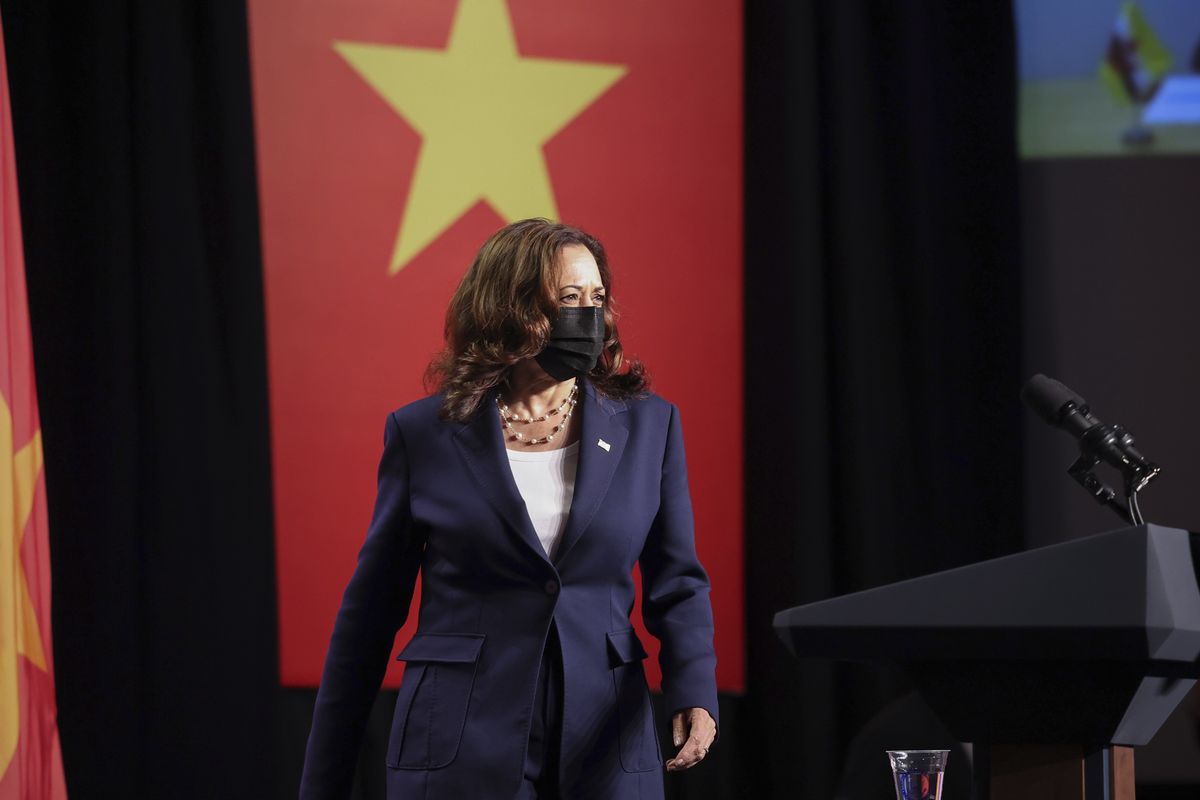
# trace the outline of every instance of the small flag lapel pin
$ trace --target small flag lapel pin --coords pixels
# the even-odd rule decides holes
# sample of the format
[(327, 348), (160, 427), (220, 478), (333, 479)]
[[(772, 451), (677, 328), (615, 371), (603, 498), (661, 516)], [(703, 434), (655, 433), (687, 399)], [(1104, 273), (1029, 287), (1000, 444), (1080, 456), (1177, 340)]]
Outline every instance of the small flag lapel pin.
[(597, 440), (597, 445), (602, 448), (606, 451), (610, 451), (611, 445), (607, 442), (601, 438)]

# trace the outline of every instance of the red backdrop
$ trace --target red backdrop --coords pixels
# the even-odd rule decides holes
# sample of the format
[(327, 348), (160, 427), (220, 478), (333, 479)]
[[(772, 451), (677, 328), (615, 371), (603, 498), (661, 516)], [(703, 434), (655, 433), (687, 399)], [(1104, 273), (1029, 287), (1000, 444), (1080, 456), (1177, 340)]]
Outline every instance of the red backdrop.
[[(467, 12), (507, 16), (519, 56), (532, 66), (580, 61), (624, 67), (612, 83), (592, 97), (540, 146), (557, 217), (599, 235), (609, 251), (625, 349), (647, 362), (657, 392), (681, 406), (701, 557), (712, 578), (720, 687), (739, 691), (743, 685), (741, 150), (741, 0), (609, 0), (577, 4), (553, 0), (336, 0), (249, 0), (268, 333), (282, 678), (286, 685), (316, 686), (337, 607), (370, 518), (386, 413), (424, 394), (420, 375), (440, 346), (444, 311), (454, 288), (481, 242), (508, 220), (547, 212), (544, 207), (509, 203), (495, 191), (449, 215), (433, 239), (392, 270), (398, 230), (445, 201), (410, 192), (423, 150), (433, 179), (455, 182), (433, 174), (433, 165), (469, 172), (470, 152), (432, 162), (435, 143), (421, 106), (441, 73), (423, 73), (422, 58), (449, 50), (454, 29)], [(346, 46), (385, 45), (369, 52), (417, 54), (392, 103), (346, 55)], [(495, 112), (483, 112), (465, 140), (491, 147)], [(529, 108), (529, 85), (498, 89), (502, 102)], [(508, 33), (503, 24), (486, 28), (500, 50)], [(514, 171), (511, 181), (537, 180), (536, 170)], [(394, 664), (387, 681), (394, 686), (401, 669)], [(408, 641), (416, 614), (397, 641)], [(459, 62), (471, 66), (477, 46)]]

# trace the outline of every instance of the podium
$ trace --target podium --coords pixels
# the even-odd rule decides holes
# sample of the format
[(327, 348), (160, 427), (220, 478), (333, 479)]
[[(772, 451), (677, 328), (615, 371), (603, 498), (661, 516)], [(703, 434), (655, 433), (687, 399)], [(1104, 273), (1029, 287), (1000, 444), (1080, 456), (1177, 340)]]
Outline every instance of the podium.
[(925, 699), (956, 737), (975, 746), (975, 800), (1133, 800), (1133, 747), (1147, 743), (1200, 677), (1200, 535), (1155, 525), (1141, 525), (995, 559), (778, 612), (773, 623), (779, 636), (797, 657), (898, 664), (909, 674)]

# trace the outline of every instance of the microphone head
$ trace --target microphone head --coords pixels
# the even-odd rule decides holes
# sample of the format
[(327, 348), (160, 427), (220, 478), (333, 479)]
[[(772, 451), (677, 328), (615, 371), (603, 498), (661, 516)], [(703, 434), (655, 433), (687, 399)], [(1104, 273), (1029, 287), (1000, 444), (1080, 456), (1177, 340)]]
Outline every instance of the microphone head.
[(1090, 411), (1087, 401), (1058, 381), (1039, 373), (1031, 378), (1023, 387), (1020, 394), (1022, 400), (1027, 405), (1048, 423), (1057, 426), (1061, 424), (1064, 416), (1064, 410), (1070, 404), (1082, 414), (1086, 416)]

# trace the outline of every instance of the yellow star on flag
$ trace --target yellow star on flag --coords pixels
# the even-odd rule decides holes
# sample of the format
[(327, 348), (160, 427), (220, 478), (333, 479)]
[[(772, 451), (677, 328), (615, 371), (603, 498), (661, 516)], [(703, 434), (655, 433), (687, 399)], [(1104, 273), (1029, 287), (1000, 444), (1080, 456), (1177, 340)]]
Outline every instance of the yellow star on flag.
[(625, 66), (520, 56), (504, 0), (460, 0), (446, 50), (335, 41), (334, 48), (373, 89), (420, 134), (422, 142), (388, 272), (393, 275), (482, 199), (507, 221), (534, 216), (557, 218), (557, 203), (541, 147), (626, 73)]
[(37, 477), (43, 465), (40, 430), (20, 451), (14, 451), (12, 417), (5, 398), (0, 394), (0, 509), (5, 509), (0, 521), (0, 776), (4, 773), (16, 750), (19, 728), (19, 657), (24, 656), (44, 672), (47, 668), (37, 618), (20, 558), (22, 536), (32, 511)]

